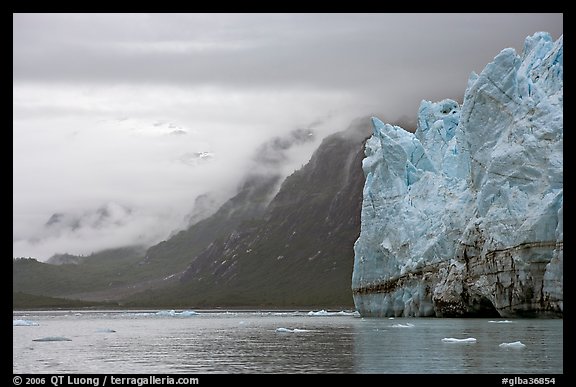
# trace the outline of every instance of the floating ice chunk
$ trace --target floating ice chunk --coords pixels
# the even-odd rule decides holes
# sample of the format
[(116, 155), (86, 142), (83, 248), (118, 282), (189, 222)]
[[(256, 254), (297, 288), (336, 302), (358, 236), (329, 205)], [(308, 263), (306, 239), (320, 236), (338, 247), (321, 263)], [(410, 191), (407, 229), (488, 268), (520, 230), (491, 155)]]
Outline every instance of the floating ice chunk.
[(36, 339), (33, 339), (33, 341), (40, 342), (48, 342), (67, 341), (72, 341), (71, 339), (61, 336), (49, 336), (47, 337), (40, 338)]
[(170, 311), (167, 310), (157, 311), (156, 314), (158, 316), (163, 316), (172, 317), (177, 313), (174, 310), (170, 310)]
[(491, 320), (487, 322), (491, 323), (513, 323), (513, 321), (507, 320)]
[(310, 316), (328, 316), (333, 314), (331, 313), (330, 313), (325, 310), (319, 310), (321, 311), (313, 312), (315, 311), (311, 311), (307, 314)]
[(189, 317), (197, 315), (198, 313), (194, 311), (189, 310), (185, 310), (180, 313), (178, 313), (175, 315), (182, 317)]
[(512, 348), (519, 349), (524, 348), (527, 346), (520, 341), (516, 341), (514, 342), (506, 343), (502, 343), (498, 346), (501, 348)]
[(277, 312), (271, 313), (272, 315), (277, 316), (296, 316), (301, 313), (297, 311), (293, 312)]
[(444, 338), (443, 337), (442, 342), (453, 343), (476, 343), (476, 338), (467, 338), (463, 339), (451, 338)]
[(292, 329), (282, 327), (276, 329), (276, 332), (283, 333), (297, 333), (308, 332), (311, 330), (301, 329), (296, 329), (298, 328)]
[(13, 320), (13, 326), (38, 326), (39, 324), (39, 323), (29, 320), (15, 319), (17, 320)]
[(175, 317), (189, 317), (194, 316), (198, 314), (197, 312), (193, 311), (186, 310), (181, 312), (177, 312), (174, 310), (161, 310), (163, 311), (159, 311), (155, 314), (158, 316)]
[(343, 311), (335, 312), (328, 312), (325, 310), (321, 310), (316, 312), (312, 311), (308, 312), (308, 316), (351, 316), (360, 317), (360, 315), (358, 311), (350, 312)]
[(413, 328), (414, 326), (414, 324), (410, 323), (403, 324), (399, 323), (400, 324), (395, 324), (391, 325), (391, 327), (396, 328)]
[(107, 328), (100, 328), (95, 331), (98, 333), (115, 333), (117, 332), (113, 329)]

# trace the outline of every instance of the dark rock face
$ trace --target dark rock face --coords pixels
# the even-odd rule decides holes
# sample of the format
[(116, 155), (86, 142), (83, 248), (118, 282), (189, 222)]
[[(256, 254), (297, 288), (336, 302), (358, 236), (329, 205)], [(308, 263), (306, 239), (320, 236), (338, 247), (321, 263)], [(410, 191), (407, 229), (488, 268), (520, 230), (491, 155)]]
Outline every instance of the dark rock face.
[(361, 202), (364, 177), (361, 168), (363, 143), (369, 129), (369, 119), (362, 119), (354, 122), (348, 130), (328, 137), (322, 143), (305, 166), (288, 177), (263, 212), (234, 226), (232, 231), (217, 239), (193, 258), (181, 281), (191, 302), (217, 302), (241, 304), (328, 304), (352, 305), (350, 287), (353, 262), (353, 244), (359, 235)]

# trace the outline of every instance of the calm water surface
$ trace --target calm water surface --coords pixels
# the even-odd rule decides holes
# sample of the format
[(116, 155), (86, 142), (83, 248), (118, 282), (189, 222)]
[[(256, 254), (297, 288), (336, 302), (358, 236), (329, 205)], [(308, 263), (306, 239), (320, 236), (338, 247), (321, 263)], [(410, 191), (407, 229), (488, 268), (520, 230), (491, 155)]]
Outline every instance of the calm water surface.
[[(50, 312), (13, 312), (14, 324), (39, 324), (27, 326), (13, 325), (13, 373), (405, 373), (496, 373), (563, 374), (563, 320), (521, 319), (458, 319), (362, 318), (352, 315), (309, 316), (307, 312), (223, 312), (209, 311), (193, 314), (120, 311), (54, 311)], [(475, 338), (476, 342), (442, 342), (443, 338)], [(499, 345), (517, 341), (526, 345), (522, 348), (503, 348)], [(47, 337), (64, 337), (71, 341), (33, 341)]]

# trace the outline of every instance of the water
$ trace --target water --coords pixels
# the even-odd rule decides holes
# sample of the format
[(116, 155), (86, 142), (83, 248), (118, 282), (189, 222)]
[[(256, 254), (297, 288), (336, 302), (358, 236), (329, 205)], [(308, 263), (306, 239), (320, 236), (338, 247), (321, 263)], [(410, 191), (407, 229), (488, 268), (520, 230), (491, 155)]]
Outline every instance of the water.
[[(350, 315), (310, 316), (305, 312), (224, 312), (208, 311), (193, 315), (159, 315), (154, 312), (106, 311), (52, 311), (48, 312), (13, 312), (13, 319), (34, 321), (39, 325), (13, 326), (13, 373), (311, 373), (492, 373), (563, 374), (563, 320), (516, 319), (503, 323), (490, 322), (492, 319), (388, 319), (362, 318)], [(442, 338), (477, 338), (475, 343), (445, 343)], [(501, 348), (498, 344), (521, 341), (526, 348)], [(72, 341), (32, 341), (46, 337), (65, 337)], [(277, 328), (307, 330), (292, 332), (277, 332)]]

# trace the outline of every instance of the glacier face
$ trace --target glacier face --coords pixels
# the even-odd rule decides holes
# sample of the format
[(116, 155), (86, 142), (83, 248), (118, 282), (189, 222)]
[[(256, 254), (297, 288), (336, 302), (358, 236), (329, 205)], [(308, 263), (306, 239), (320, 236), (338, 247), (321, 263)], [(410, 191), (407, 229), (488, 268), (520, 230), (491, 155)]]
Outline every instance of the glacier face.
[(372, 118), (373, 134), (366, 144), (363, 168), (366, 179), (363, 194), (360, 235), (354, 246), (355, 254), (352, 288), (357, 309), (363, 316), (563, 316), (563, 37), (554, 42), (549, 34), (540, 32), (526, 39), (522, 55), (517, 55), (513, 49), (505, 49), (478, 75), (473, 73), (470, 77), (462, 106), (448, 99), (435, 103), (423, 101), (419, 109), (417, 130), (414, 134)]

